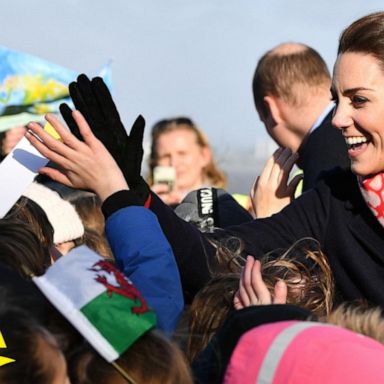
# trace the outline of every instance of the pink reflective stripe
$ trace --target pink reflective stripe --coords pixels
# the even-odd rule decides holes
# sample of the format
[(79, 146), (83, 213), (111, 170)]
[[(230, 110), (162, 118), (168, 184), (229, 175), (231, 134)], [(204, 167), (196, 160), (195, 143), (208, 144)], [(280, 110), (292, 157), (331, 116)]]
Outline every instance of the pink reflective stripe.
[(306, 329), (318, 326), (324, 327), (325, 326), (333, 327), (332, 325), (328, 325), (323, 323), (313, 322), (298, 322), (286, 328), (278, 334), (270, 346), (261, 365), (258, 376), (256, 382), (258, 384), (271, 384), (275, 375), (278, 366), (284, 353), (296, 336)]

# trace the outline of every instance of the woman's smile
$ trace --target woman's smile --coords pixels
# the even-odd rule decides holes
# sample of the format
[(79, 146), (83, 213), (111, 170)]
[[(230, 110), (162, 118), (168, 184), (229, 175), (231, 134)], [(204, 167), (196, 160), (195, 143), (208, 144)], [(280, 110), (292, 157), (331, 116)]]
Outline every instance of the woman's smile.
[(332, 122), (335, 127), (341, 130), (347, 144), (349, 157), (351, 161), (351, 168), (354, 173), (363, 176), (384, 172), (384, 72), (379, 60), (372, 55), (354, 52), (347, 52), (339, 55), (334, 68), (333, 82), (331, 91), (336, 104), (335, 110)]
[(344, 136), (347, 145), (348, 153), (348, 154), (350, 158), (354, 158), (358, 156), (366, 150), (370, 142), (365, 136)]

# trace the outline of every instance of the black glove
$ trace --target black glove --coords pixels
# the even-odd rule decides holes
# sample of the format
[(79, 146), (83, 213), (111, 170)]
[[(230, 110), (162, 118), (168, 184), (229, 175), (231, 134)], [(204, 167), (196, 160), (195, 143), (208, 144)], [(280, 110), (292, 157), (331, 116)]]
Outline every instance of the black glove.
[[(140, 175), (143, 156), (143, 151), (142, 144), (145, 122), (144, 118), (139, 114), (132, 127), (129, 135), (127, 135), (111, 95), (103, 80), (99, 77), (93, 78), (91, 82), (86, 75), (82, 74), (77, 77), (77, 82), (72, 82), (69, 86), (69, 92), (74, 104), (75, 108), (81, 112), (87, 121), (94, 135), (102, 142), (118, 164), (126, 180), (129, 187), (142, 197), (144, 203), (150, 192), (148, 185)], [(78, 139), (82, 140), (79, 130), (72, 116), (72, 111), (66, 103), (60, 105), (60, 111), (70, 130)]]

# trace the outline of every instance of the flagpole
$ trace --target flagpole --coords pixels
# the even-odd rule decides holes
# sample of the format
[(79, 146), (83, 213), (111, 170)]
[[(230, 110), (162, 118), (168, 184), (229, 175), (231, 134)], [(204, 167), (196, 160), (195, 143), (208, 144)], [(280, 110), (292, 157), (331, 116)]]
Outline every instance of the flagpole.
[(136, 383), (125, 370), (121, 367), (115, 362), (111, 362), (111, 363), (116, 370), (126, 379), (129, 384), (136, 384)]

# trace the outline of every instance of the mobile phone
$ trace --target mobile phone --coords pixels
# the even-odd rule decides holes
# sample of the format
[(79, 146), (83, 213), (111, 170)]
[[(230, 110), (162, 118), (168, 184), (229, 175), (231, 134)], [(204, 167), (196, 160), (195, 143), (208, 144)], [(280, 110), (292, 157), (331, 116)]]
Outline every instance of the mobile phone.
[(153, 178), (154, 184), (164, 184), (168, 185), (169, 191), (171, 192), (175, 189), (176, 175), (176, 171), (174, 167), (170, 166), (156, 166), (153, 170)]

